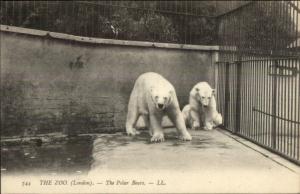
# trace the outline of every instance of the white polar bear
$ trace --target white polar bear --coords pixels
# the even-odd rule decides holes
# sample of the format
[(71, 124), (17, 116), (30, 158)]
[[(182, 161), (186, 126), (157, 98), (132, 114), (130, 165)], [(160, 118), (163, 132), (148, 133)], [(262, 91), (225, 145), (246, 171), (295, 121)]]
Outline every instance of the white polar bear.
[(204, 123), (204, 129), (208, 130), (212, 130), (211, 129), (223, 123), (221, 114), (217, 112), (216, 105), (216, 101), (214, 96), (215, 94), (215, 90), (211, 88), (209, 84), (206, 82), (199, 82), (199, 83), (195, 85), (192, 89), (190, 93), (189, 100), (189, 104), (184, 107), (182, 111), (186, 125), (192, 128), (193, 129), (199, 129), (200, 127), (200, 122)]
[(178, 101), (174, 87), (163, 77), (157, 73), (149, 72), (143, 74), (139, 76), (135, 83), (134, 87), (131, 93), (128, 106), (128, 110), (126, 124), (126, 131), (128, 135), (135, 135), (139, 133), (135, 128), (139, 116), (143, 117), (146, 126), (150, 130), (150, 134), (152, 135), (151, 141), (154, 142), (164, 141), (164, 137), (163, 130), (161, 125), (163, 116), (167, 115), (176, 127), (180, 135), (179, 138), (182, 140), (190, 140), (192, 139), (186, 128), (183, 117), (179, 107)]

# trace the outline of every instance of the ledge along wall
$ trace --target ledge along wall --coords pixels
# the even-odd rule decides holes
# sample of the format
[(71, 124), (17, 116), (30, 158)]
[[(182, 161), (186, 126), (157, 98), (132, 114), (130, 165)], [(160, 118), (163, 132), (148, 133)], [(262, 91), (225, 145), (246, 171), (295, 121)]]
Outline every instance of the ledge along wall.
[[(145, 42), (113, 40), (83, 37), (1, 25), (1, 105), (2, 121), (1, 131), (4, 136), (39, 134), (54, 132), (62, 132), (70, 134), (125, 131), (125, 123), (129, 96), (136, 78), (141, 74), (147, 72), (156, 72), (162, 75), (174, 85), (182, 108), (188, 101), (189, 92), (193, 85), (200, 81), (207, 81), (214, 87), (214, 63), (217, 58), (218, 46), (204, 46), (169, 44)], [(168, 125), (167, 120), (163, 124)]]

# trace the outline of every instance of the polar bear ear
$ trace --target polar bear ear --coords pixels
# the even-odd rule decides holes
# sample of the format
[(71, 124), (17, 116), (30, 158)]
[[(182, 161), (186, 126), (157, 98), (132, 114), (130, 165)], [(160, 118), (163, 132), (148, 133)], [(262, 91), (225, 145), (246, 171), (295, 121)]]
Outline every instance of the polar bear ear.
[(215, 96), (216, 94), (216, 90), (214, 89), (212, 89), (212, 95)]

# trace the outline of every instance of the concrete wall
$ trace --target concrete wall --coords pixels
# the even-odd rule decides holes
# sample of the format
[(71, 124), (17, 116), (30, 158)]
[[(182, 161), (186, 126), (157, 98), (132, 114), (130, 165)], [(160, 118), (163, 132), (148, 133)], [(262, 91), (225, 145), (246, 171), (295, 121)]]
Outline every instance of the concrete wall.
[(173, 84), (177, 92), (181, 106), (187, 103), (189, 91), (194, 84), (200, 81), (207, 81), (214, 85), (214, 74), (213, 61), (216, 56), (215, 47), (202, 47), (183, 45), (148, 43), (106, 40), (75, 37), (61, 34), (11, 27), (1, 26), (1, 63), (2, 115), (2, 135), (16, 135), (36, 133), (45, 133), (65, 130), (70, 134), (77, 133), (98, 132), (124, 130), (128, 99), (135, 80), (140, 74), (150, 71), (160, 73)]

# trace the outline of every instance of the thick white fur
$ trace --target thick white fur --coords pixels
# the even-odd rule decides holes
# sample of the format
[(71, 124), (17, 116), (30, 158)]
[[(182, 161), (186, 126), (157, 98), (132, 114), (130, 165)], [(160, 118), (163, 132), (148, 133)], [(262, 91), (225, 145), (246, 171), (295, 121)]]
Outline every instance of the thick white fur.
[(216, 105), (216, 101), (214, 96), (215, 92), (215, 90), (211, 88), (209, 84), (206, 82), (199, 82), (199, 83), (195, 85), (192, 89), (190, 93), (189, 100), (189, 104), (184, 107), (182, 111), (186, 125), (193, 129), (199, 129), (200, 127), (200, 123), (204, 123), (204, 129), (209, 130), (210, 130), (219, 125), (222, 124), (222, 118), (221, 114), (217, 112)]
[(184, 107), (182, 110), (184, 120), (187, 128), (191, 128), (193, 124), (193, 120), (191, 116), (190, 106), (189, 104), (185, 106)]
[(178, 101), (174, 87), (163, 77), (157, 73), (149, 72), (143, 74), (139, 76), (135, 83), (134, 87), (131, 93), (128, 106), (128, 110), (126, 124), (126, 131), (128, 135), (135, 135), (139, 133), (136, 129), (136, 123), (139, 117), (142, 116), (144, 120), (146, 127), (148, 127), (152, 136), (151, 141), (156, 142), (164, 141), (164, 137), (163, 130), (161, 124), (163, 116), (167, 115), (176, 127), (179, 134), (180, 134), (179, 138), (183, 140), (190, 140), (192, 139), (186, 128), (183, 117), (179, 107)]

